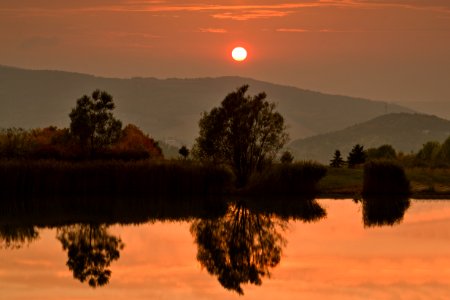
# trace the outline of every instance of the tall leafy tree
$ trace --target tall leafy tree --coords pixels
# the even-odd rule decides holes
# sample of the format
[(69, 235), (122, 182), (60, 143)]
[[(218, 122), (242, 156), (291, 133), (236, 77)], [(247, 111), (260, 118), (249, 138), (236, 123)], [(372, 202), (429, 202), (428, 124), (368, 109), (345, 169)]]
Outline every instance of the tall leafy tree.
[(91, 96), (84, 95), (79, 100), (78, 98), (76, 106), (69, 115), (71, 120), (70, 128), (72, 135), (76, 137), (84, 148), (89, 148), (92, 154), (106, 146), (107, 146), (118, 140), (120, 136), (122, 125), (121, 121), (114, 118), (112, 111), (115, 107), (112, 96), (105, 91), (95, 90)]
[(205, 112), (199, 122), (200, 134), (196, 141), (193, 154), (200, 159), (229, 165), (234, 171), (237, 178), (237, 185), (244, 186), (252, 173), (263, 168), (264, 164), (273, 160), (276, 154), (288, 140), (283, 117), (275, 109), (275, 104), (267, 101), (265, 92), (252, 96), (246, 95), (249, 85), (244, 85), (227, 95), (219, 107), (213, 108), (209, 113)]

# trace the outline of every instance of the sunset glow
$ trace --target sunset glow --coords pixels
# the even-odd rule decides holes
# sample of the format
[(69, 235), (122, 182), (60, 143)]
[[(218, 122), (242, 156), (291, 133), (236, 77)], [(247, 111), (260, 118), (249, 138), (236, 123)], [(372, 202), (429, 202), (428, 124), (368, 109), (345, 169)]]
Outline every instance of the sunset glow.
[[(0, 64), (27, 68), (65, 70), (111, 77), (199, 77), (232, 74), (320, 91), (390, 101), (439, 101), (446, 103), (450, 96), (448, 85), (450, 65), (450, 1), (441, 0), (345, 1), (332, 0), (328, 1), (307, 0), (297, 1), (241, 1), (189, 2), (177, 0), (161, 1), (100, 0), (92, 1), (19, 1), (5, 0), (0, 2)], [(251, 52), (252, 65), (235, 74), (236, 69), (229, 69), (230, 53), (238, 40), (252, 44), (247, 50), (258, 49), (258, 58)], [(227, 55), (217, 56), (225, 50)]]
[(232, 58), (236, 61), (244, 61), (247, 57), (247, 52), (245, 48), (241, 47), (237, 47), (233, 49), (232, 54)]

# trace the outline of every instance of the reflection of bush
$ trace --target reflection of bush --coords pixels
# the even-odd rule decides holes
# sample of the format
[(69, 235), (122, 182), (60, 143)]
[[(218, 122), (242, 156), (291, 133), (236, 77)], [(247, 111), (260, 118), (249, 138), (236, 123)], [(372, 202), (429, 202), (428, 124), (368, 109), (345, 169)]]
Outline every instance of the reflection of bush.
[(409, 208), (410, 204), (410, 200), (406, 197), (400, 196), (393, 196), (375, 197), (366, 197), (362, 199), (363, 207), (363, 217), (364, 225), (369, 227), (374, 226), (392, 225), (400, 223), (403, 219), (405, 211)]
[(30, 225), (31, 226), (22, 225), (24, 226), (4, 225), (0, 225), (0, 248), (9, 248), (16, 249), (22, 247), (24, 244), (33, 242), (35, 240), (39, 238), (39, 234), (35, 227)]
[(218, 220), (199, 220), (192, 223), (191, 231), (198, 246), (197, 258), (210, 274), (217, 276), (219, 281), (225, 288), (233, 290), (243, 295), (241, 284), (250, 283), (258, 285), (262, 284), (261, 277), (270, 276), (269, 269), (274, 267), (280, 262), (283, 239), (281, 235), (277, 230), (277, 224), (267, 215), (253, 213), (242, 205), (238, 204), (230, 206), (226, 215)]
[(107, 269), (110, 265), (112, 261), (117, 260), (120, 256), (120, 251), (124, 246), (120, 238), (115, 237), (108, 234), (107, 229), (105, 225), (73, 225), (58, 229), (57, 237), (62, 244), (64, 250), (68, 250), (68, 258), (67, 265), (73, 272), (73, 276), (82, 282), (87, 281), (91, 287), (101, 286), (107, 284), (111, 275), (111, 271)]

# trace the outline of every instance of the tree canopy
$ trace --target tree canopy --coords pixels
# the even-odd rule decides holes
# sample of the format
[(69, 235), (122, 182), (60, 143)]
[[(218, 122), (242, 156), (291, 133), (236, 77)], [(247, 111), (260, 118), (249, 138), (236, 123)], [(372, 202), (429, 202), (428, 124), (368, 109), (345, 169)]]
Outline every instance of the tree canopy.
[(90, 97), (85, 95), (78, 99), (76, 106), (69, 115), (71, 120), (70, 129), (72, 135), (76, 137), (84, 148), (88, 147), (92, 154), (99, 149), (111, 144), (119, 139), (122, 126), (122, 122), (114, 118), (112, 111), (115, 107), (112, 96), (105, 91), (95, 90)]
[(288, 139), (283, 117), (275, 110), (276, 104), (266, 101), (266, 94), (263, 92), (253, 96), (246, 95), (249, 85), (243, 85), (235, 91), (228, 94), (218, 107), (212, 109), (209, 113), (205, 112), (199, 122), (200, 134), (196, 141), (193, 154), (199, 159), (229, 165), (233, 170), (237, 178), (237, 185), (244, 186), (252, 173), (257, 170), (261, 170), (266, 163), (272, 161), (277, 153), (284, 145)]

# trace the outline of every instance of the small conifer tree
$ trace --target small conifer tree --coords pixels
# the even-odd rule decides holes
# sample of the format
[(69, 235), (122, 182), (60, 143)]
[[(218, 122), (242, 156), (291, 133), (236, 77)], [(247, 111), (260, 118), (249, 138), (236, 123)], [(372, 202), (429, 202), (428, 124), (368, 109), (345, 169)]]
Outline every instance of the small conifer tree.
[(179, 150), (178, 153), (182, 156), (185, 161), (189, 155), (189, 153), (190, 153), (188, 148), (187, 147), (183, 145)]
[(336, 150), (333, 158), (330, 162), (330, 166), (334, 168), (341, 168), (344, 163), (344, 161), (339, 150)]
[(364, 150), (364, 146), (357, 144), (352, 148), (352, 149), (347, 158), (348, 166), (351, 168), (355, 167), (357, 165), (362, 164), (365, 162), (366, 158), (366, 154)]

